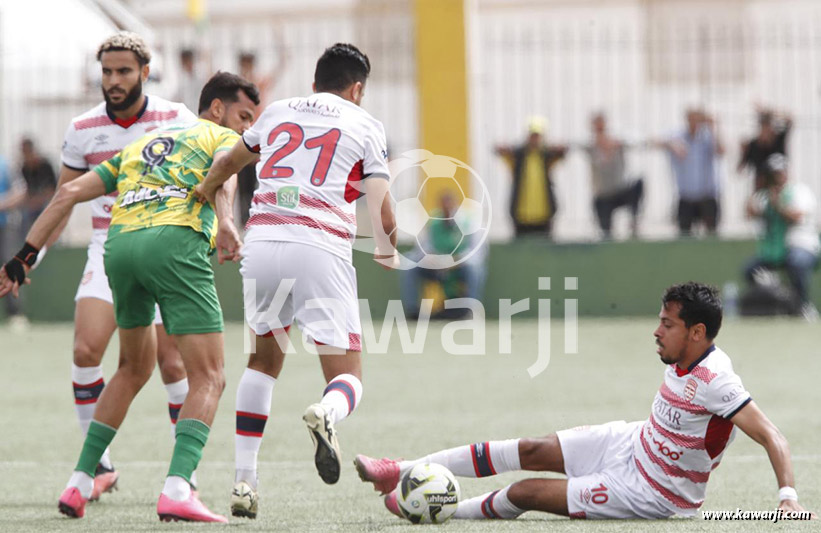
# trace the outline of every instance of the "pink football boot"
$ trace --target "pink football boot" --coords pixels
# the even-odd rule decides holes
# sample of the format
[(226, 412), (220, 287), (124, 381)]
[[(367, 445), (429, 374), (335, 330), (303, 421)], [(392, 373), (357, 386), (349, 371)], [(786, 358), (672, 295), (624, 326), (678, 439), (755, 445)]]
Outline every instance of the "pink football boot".
[(75, 487), (67, 487), (62, 493), (58, 504), (58, 508), (61, 513), (72, 518), (80, 518), (84, 517), (85, 506), (87, 501), (81, 494), (79, 489)]
[(212, 512), (196, 497), (192, 494), (186, 501), (176, 501), (163, 494), (160, 495), (157, 506), (157, 512), (161, 521), (182, 521), (209, 522), (228, 523), (228, 519), (225, 517)]
[(380, 459), (376, 459), (363, 455), (357, 455), (354, 461), (355, 466), (360, 477), (363, 481), (373, 483), (375, 490), (379, 491), (383, 494), (388, 494), (393, 491), (399, 481), (399, 462), (386, 458)]

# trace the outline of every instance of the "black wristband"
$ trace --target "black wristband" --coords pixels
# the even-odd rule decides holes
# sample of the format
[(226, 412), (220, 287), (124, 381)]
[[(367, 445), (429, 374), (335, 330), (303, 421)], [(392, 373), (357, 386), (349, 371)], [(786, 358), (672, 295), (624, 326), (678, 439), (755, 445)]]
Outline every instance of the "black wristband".
[(23, 263), (31, 267), (35, 264), (38, 254), (40, 250), (36, 248), (27, 242), (26, 242), (22, 248), (14, 257), (18, 259)]
[(24, 265), (18, 257), (14, 257), (3, 266), (9, 279), (13, 282), (22, 286), (26, 278), (26, 274)]

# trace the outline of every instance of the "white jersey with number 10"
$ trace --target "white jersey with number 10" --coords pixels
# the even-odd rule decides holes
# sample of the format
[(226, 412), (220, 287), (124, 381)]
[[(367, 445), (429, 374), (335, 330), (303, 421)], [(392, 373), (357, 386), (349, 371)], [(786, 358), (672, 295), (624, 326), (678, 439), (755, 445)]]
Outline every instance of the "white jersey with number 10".
[(243, 140), (249, 150), (261, 153), (256, 169), (259, 186), (254, 196), (247, 227), (246, 242), (263, 241), (299, 242), (319, 247), (351, 262), (352, 245), (356, 232), (355, 200), (364, 193), (362, 180), (371, 177), (388, 178), (387, 153), (384, 129), (381, 123), (356, 104), (330, 93), (317, 93), (310, 96), (281, 100), (270, 104), (252, 127), (244, 133)]

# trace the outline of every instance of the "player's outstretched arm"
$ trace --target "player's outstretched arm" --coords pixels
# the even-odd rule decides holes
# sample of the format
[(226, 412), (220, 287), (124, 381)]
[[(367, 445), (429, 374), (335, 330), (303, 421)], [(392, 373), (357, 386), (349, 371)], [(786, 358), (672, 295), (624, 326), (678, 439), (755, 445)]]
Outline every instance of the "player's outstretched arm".
[(779, 508), (788, 511), (804, 511), (803, 507), (798, 503), (788, 442), (783, 435), (758, 407), (755, 402), (751, 401), (731, 418), (732, 422), (751, 438), (765, 448), (767, 452), (778, 482), (779, 490)]
[[(58, 190), (64, 185), (73, 181), (84, 175), (85, 171), (73, 169), (62, 165), (58, 180), (57, 189)], [(48, 238), (46, 245), (50, 247), (57, 241), (64, 230), (71, 216), (71, 210), (69, 210)]]
[(26, 237), (26, 242), (18, 254), (4, 265), (3, 274), (0, 278), (0, 298), (11, 291), (17, 298), (20, 285), (28, 282), (26, 275), (34, 265), (39, 252), (47, 242), (49, 237), (65, 217), (69, 214), (76, 203), (87, 201), (105, 194), (105, 186), (99, 175), (91, 171), (77, 179), (60, 187), (52, 200), (35, 222)]
[(78, 178), (61, 186), (41, 215), (35, 221), (26, 238), (26, 242), (39, 249), (46, 243), (54, 231), (70, 213), (75, 204), (94, 199), (105, 194), (106, 190), (104, 183), (98, 174), (93, 171), (88, 171)]
[(243, 168), (257, 159), (258, 154), (249, 150), (241, 138), (229, 152), (219, 152), (215, 155), (211, 168), (202, 183), (195, 188), (194, 193), (201, 198), (207, 199), (210, 203), (215, 204), (217, 190), (232, 176), (236, 174)]

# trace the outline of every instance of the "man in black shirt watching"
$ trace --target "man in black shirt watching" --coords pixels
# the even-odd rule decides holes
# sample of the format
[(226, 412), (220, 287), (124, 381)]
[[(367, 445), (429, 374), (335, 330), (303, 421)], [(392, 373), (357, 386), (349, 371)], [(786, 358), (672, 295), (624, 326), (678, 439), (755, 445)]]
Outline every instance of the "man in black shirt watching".
[(785, 114), (779, 114), (770, 109), (758, 107), (758, 113), (759, 133), (753, 138), (741, 144), (741, 156), (738, 166), (738, 171), (742, 172), (745, 168), (753, 169), (755, 182), (755, 190), (760, 190), (766, 187), (768, 171), (766, 163), (770, 156), (777, 153), (786, 156), (787, 152), (786, 148), (788, 136), (792, 127), (792, 118)]
[(25, 236), (32, 224), (50, 201), (55, 192), (57, 180), (52, 166), (49, 161), (42, 157), (36, 149), (33, 141), (29, 138), (24, 138), (21, 142), (22, 165), (21, 172), (25, 181), (27, 190), (23, 208), (23, 226), (21, 230)]

